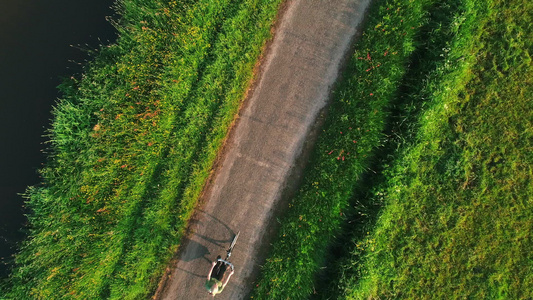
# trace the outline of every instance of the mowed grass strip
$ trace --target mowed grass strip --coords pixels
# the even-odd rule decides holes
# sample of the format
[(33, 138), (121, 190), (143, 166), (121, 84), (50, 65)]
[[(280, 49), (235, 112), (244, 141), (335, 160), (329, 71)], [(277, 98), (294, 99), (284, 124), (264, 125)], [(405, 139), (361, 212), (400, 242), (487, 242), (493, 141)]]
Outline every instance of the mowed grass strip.
[(94, 52), (95, 60), (86, 66), (81, 76), (74, 76), (60, 87), (65, 95), (56, 106), (50, 131), (49, 160), (41, 171), (43, 183), (28, 190), (30, 213), (30, 235), (18, 255), (11, 275), (5, 285), (6, 297), (13, 299), (54, 299), (58, 298), (89, 299), (103, 298), (124, 299), (145, 298), (153, 289), (178, 244), (191, 211), (209, 173), (210, 169), (253, 75), (253, 68), (267, 39), (280, 1), (255, 0), (235, 1), (139, 1), (123, 0), (115, 4), (121, 16), (115, 23), (120, 36), (116, 44), (102, 47)]
[(355, 188), (372, 166), (376, 151), (383, 146), (388, 138), (384, 133), (400, 86), (407, 71), (411, 55), (417, 46), (417, 38), (421, 29), (427, 22), (428, 15), (425, 8), (435, 1), (377, 1), (370, 12), (364, 32), (355, 47), (355, 53), (351, 56), (341, 81), (337, 84), (325, 123), (306, 171), (301, 188), (290, 202), (284, 216), (280, 220), (280, 229), (253, 293), (253, 299), (304, 299), (315, 293), (317, 273), (323, 265), (328, 250), (346, 218), (346, 213), (355, 214), (364, 212), (367, 208), (361, 205), (352, 210), (350, 206)]
[(431, 95), (430, 105), (419, 120), (420, 130), (415, 143), (409, 146), (397, 160), (381, 190), (385, 206), (376, 226), (367, 237), (353, 241), (352, 261), (347, 264), (347, 268), (356, 267), (363, 278), (345, 276), (338, 279), (348, 299), (528, 299), (533, 297), (533, 207), (532, 203), (533, 151), (533, 102), (531, 58), (532, 38), (531, 1), (485, 1), (469, 0), (461, 2), (467, 10), (465, 14), (455, 22), (456, 38), (449, 48), (445, 65), (439, 70), (441, 74), (426, 86)]

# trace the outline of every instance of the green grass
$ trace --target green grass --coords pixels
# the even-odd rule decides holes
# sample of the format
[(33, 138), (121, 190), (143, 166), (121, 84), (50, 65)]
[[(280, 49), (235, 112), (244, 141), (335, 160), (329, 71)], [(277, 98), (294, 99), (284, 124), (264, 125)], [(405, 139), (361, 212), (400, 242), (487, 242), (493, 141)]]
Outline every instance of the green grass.
[(528, 299), (533, 297), (533, 247), (532, 164), (533, 92), (531, 86), (532, 75), (530, 51), (532, 44), (531, 3), (526, 1), (464, 1), (467, 9), (463, 23), (458, 26), (455, 41), (451, 46), (446, 65), (439, 71), (441, 76), (427, 86), (432, 95), (431, 106), (420, 119), (421, 128), (417, 139), (397, 160), (383, 187), (385, 207), (373, 232), (366, 238), (355, 241), (354, 257), (367, 256), (361, 266), (362, 281), (344, 278), (349, 299), (415, 298), (420, 299)]
[(116, 299), (144, 298), (152, 292), (173, 253), (176, 249), (192, 209), (210, 171), (211, 167), (253, 76), (253, 68), (267, 39), (280, 1), (258, 0), (228, 1), (191, 1), (123, 0), (116, 4), (122, 18), (114, 22), (120, 37), (116, 43), (94, 51), (94, 60), (85, 66), (83, 74), (67, 80), (60, 87), (64, 95), (55, 108), (49, 135), (48, 161), (41, 171), (42, 184), (29, 188), (27, 205), (31, 208), (29, 238), (22, 246), (9, 280), (4, 283), (5, 297), (11, 299), (54, 299), (58, 298), (89, 299), (111, 298)]
[(532, 124), (531, 58), (528, 51), (531, 47), (531, 4), (517, 0), (507, 4), (501, 1), (407, 1), (378, 1), (370, 12), (364, 31), (342, 81), (338, 84), (328, 117), (300, 191), (289, 205), (289, 210), (281, 220), (281, 229), (254, 293), (254, 299), (353, 298), (361, 299), (418, 298), (528, 299), (533, 288), (532, 238), (533, 212), (531, 204)]

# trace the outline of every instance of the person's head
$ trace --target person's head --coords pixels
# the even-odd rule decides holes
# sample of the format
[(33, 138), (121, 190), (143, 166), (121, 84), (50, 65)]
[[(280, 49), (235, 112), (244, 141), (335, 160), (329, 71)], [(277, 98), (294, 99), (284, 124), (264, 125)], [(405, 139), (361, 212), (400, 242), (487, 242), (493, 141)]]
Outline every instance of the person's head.
[(206, 281), (205, 286), (208, 292), (213, 295), (213, 297), (215, 296), (218, 291), (218, 285), (214, 279), (210, 279), (212, 280)]
[(217, 293), (218, 291), (218, 286), (216, 283), (215, 286), (214, 284), (209, 292), (211, 295), (212, 293), (212, 295), (214, 298)]

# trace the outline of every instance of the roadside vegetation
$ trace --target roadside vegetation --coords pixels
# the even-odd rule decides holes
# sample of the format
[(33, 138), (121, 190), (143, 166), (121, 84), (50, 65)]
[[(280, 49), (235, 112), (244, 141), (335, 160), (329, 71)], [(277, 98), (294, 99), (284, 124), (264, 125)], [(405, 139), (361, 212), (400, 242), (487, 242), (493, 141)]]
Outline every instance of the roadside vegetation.
[(120, 18), (112, 22), (120, 34), (117, 43), (91, 51), (95, 59), (86, 65), (82, 74), (71, 77), (60, 86), (63, 96), (53, 110), (54, 117), (49, 131), (48, 160), (41, 172), (42, 184), (28, 189), (29, 235), (16, 258), (10, 277), (3, 285), (4, 297), (10, 299), (128, 299), (145, 298), (152, 292), (178, 244), (193, 207), (253, 76), (253, 69), (270, 34), (280, 0), (195, 1), (122, 0), (115, 4)]
[(356, 282), (352, 276), (341, 280), (349, 299), (388, 298), (446, 299), (462, 298), (483, 299), (528, 299), (533, 297), (533, 205), (531, 196), (533, 192), (533, 119), (532, 60), (529, 52), (533, 45), (532, 34), (531, 1), (465, 1), (465, 15), (456, 30), (454, 42), (450, 45), (445, 64), (438, 70), (439, 76), (428, 85), (427, 89), (431, 96), (431, 104), (419, 120), (420, 130), (415, 141), (396, 161), (383, 187), (385, 207), (373, 232), (367, 238), (354, 240), (353, 257), (366, 256), (360, 269), (362, 280)]
[(533, 160), (531, 64), (532, 34), (531, 3), (526, 1), (487, 1), (385, 0), (375, 2), (369, 13), (365, 27), (341, 81), (336, 88), (328, 116), (300, 190), (289, 205), (288, 212), (280, 220), (281, 228), (253, 295), (253, 299), (388, 299), (392, 298), (425, 299), (474, 298), (526, 299), (533, 296), (533, 241), (532, 170)]

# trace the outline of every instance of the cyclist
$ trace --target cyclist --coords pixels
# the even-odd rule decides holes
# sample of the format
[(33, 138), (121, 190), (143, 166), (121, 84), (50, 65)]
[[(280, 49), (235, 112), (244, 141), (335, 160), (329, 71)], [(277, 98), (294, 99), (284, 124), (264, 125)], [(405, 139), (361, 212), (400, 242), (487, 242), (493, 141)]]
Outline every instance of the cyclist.
[[(213, 262), (210, 270), (208, 274), (207, 279), (205, 286), (209, 293), (214, 296), (221, 293), (227, 284), (230, 278), (234, 273), (234, 268), (233, 264), (227, 261), (222, 259), (218, 256), (216, 261)], [(225, 275), (228, 265), (231, 269), (229, 275), (224, 278), (226, 274)]]

